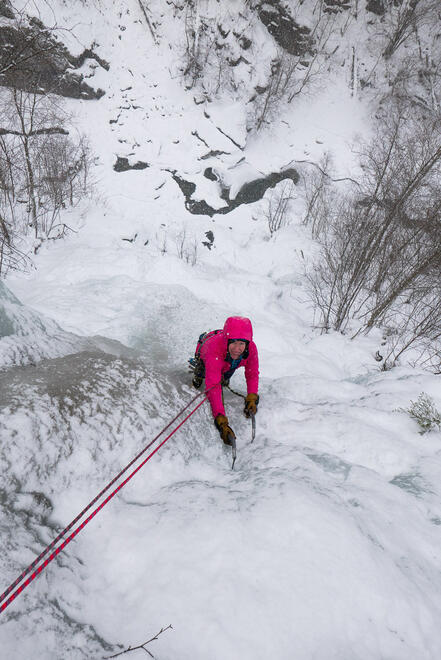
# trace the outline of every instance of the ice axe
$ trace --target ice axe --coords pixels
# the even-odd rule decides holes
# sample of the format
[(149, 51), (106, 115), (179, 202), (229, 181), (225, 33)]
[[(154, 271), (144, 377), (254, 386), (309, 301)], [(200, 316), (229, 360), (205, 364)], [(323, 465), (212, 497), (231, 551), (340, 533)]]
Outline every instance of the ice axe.
[(236, 446), (236, 439), (233, 433), (229, 434), (228, 439), (232, 449), (232, 470), (233, 470), (237, 455)]
[(253, 443), (255, 438), (256, 428), (255, 415), (252, 413), (250, 413), (250, 416), (252, 424), (252, 436), (251, 443)]

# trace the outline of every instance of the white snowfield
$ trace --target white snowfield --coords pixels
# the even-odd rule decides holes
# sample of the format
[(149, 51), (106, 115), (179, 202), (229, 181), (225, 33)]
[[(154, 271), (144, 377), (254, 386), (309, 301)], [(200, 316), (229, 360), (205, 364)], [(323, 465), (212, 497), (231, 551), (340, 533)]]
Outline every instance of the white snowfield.
[[(271, 237), (263, 215), (266, 199), (214, 217), (191, 215), (169, 170), (196, 184), (195, 198), (222, 207), (216, 184), (203, 176), (205, 167), (217, 168), (232, 189), (261, 173), (277, 171), (295, 158), (320, 158), (320, 151), (332, 150), (343, 175), (351, 171), (349, 141), (364, 127), (365, 111), (339, 81), (290, 109), (291, 130), (282, 122), (248, 144), (241, 112), (230, 99), (214, 107), (208, 117), (173, 73), (181, 53), (168, 46), (183, 39), (168, 3), (156, 30), (167, 35), (155, 46), (138, 2), (66, 4), (51, 3), (59, 24), (76, 24), (77, 48), (97, 41), (97, 52), (112, 65), (109, 72), (97, 68), (90, 82), (107, 90), (101, 101), (69, 102), (81, 130), (87, 131), (99, 159), (94, 171), (97, 184), (94, 200), (70, 212), (69, 223), (79, 232), (40, 248), (32, 273), (10, 276), (0, 287), (0, 593), (195, 395), (186, 363), (201, 332), (221, 327), (228, 315), (250, 316), (260, 357), (260, 401), (255, 442), (251, 444), (251, 423), (242, 415), (243, 400), (225, 391), (226, 412), (237, 437), (237, 462), (231, 471), (231, 451), (222, 446), (207, 403), (188, 421), (0, 616), (0, 657), (15, 660), (71, 660), (107, 657), (152, 638), (162, 627), (174, 626), (146, 647), (159, 660), (439, 660), (441, 645), (441, 431), (419, 435), (417, 424), (397, 408), (406, 407), (424, 390), (441, 407), (440, 377), (406, 365), (382, 373), (373, 355), (381, 346), (381, 333), (355, 339), (335, 333), (319, 335), (303, 277), (316, 247), (302, 223), (303, 202), (299, 195), (292, 205), (292, 222)], [(112, 168), (117, 156), (149, 162), (148, 169), (116, 173)], [(237, 143), (246, 145), (243, 151), (213, 127), (221, 122)], [(242, 372), (230, 382), (236, 390), (247, 391)], [(223, 157), (200, 160), (210, 149), (231, 152)], [(38, 3), (42, 20), (50, 23), (48, 4)], [(212, 248), (201, 244), (210, 230), (215, 235)], [(178, 255), (183, 235), (189, 261)], [(151, 14), (159, 18), (159, 2), (151, 2)], [(141, 648), (123, 657), (146, 657)]]

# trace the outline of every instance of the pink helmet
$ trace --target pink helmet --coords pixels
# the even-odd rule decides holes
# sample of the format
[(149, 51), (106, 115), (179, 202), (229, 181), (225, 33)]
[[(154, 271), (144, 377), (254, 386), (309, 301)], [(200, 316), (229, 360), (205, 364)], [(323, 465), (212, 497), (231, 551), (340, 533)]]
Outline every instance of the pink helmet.
[(225, 322), (223, 329), (223, 333), (227, 340), (243, 340), (248, 342), (252, 340), (253, 333), (250, 318), (236, 316), (234, 317), (229, 317)]

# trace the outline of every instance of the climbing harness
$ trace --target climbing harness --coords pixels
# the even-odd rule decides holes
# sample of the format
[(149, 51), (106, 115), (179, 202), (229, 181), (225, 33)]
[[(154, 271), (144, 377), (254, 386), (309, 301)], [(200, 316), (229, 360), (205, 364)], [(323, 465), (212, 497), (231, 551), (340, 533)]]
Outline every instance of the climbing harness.
[[(88, 505), (60, 533), (21, 574), (0, 596), (0, 612), (4, 611), (8, 606), (78, 534), (113, 497), (119, 492), (168, 440), (198, 409), (207, 399), (207, 389), (205, 393), (199, 393), (185, 406), (135, 458), (115, 476)], [(74, 526), (110, 488), (160, 437), (165, 431), (169, 429), (186, 410), (201, 396), (204, 397), (198, 404), (158, 446), (112, 491), (100, 505), (96, 507), (88, 517), (79, 525), (72, 532), (56, 549), (56, 545)], [(53, 548), (55, 548), (41, 564), (37, 565)], [(23, 582), (21, 581), (30, 573), (29, 577)]]

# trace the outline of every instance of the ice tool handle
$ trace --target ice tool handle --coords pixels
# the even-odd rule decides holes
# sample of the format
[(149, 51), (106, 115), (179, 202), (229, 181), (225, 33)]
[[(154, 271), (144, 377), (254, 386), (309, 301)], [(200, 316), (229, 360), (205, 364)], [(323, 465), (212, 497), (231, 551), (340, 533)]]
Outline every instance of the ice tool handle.
[(255, 415), (252, 413), (250, 413), (250, 416), (252, 424), (252, 436), (251, 443), (253, 443), (255, 438), (256, 428)]
[(236, 440), (235, 435), (231, 433), (228, 437), (232, 450), (232, 469), (233, 471), (237, 455), (236, 444)]

